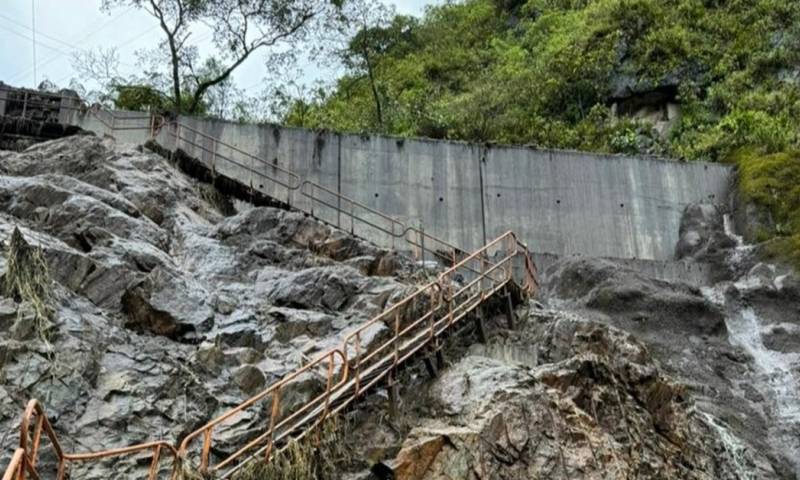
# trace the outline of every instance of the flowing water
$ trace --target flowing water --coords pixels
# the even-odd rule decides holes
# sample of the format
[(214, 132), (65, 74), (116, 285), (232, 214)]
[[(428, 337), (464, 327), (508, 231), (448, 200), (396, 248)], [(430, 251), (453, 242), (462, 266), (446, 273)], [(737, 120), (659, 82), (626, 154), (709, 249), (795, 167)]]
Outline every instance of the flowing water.
[[(763, 335), (770, 327), (752, 307), (726, 301), (725, 290), (731, 284), (725, 283), (716, 286), (703, 289), (706, 298), (724, 308), (726, 315), (726, 323), (731, 344), (741, 347), (752, 357), (753, 365), (752, 385), (758, 389), (770, 402), (768, 410), (771, 414), (771, 440), (776, 449), (783, 452), (792, 463), (800, 479), (800, 377), (800, 353), (785, 353), (769, 349), (765, 344)], [(732, 231), (729, 218), (724, 216), (725, 233), (737, 242), (737, 246), (729, 258), (732, 265), (736, 266), (753, 247), (745, 244), (742, 238)], [(746, 276), (732, 285), (741, 291), (758, 285), (765, 279)], [(782, 286), (783, 277), (777, 277), (773, 282), (773, 286), (779, 291)], [(720, 426), (714, 423), (715, 428)]]

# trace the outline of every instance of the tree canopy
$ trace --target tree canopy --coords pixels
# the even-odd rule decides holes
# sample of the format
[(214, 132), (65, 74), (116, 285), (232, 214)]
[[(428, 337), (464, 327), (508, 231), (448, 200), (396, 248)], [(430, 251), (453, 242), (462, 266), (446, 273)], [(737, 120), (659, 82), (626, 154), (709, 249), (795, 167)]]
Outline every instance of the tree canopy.
[[(383, 106), (382, 119), (378, 119), (373, 105), (374, 89), (363, 80), (363, 63), (347, 61), (348, 70), (333, 89), (299, 120), (291, 110), (285, 119), (292, 124), (349, 131), (369, 131), (468, 140), (534, 144), (544, 146), (631, 153), (643, 151), (690, 159), (720, 160), (745, 144), (754, 144), (775, 152), (798, 144), (796, 121), (800, 115), (800, 3), (790, 0), (467, 0), (430, 8), (420, 21), (399, 16), (386, 25), (362, 34), (369, 37), (373, 73)], [(615, 117), (611, 108), (618, 96), (673, 88), (675, 100), (682, 108), (681, 119), (667, 138), (661, 138), (646, 123)], [(349, 50), (357, 54), (364, 39), (356, 35)]]

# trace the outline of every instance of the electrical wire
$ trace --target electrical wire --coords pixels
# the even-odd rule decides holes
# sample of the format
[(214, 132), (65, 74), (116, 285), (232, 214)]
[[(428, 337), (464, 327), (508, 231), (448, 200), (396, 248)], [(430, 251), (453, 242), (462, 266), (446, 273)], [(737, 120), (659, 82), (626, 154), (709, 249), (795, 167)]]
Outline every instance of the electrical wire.
[(32, 37), (18, 32), (11, 29), (5, 26), (0, 25), (0, 30), (10, 33), (19, 37), (35, 43), (35, 44), (53, 51), (57, 52), (62, 55), (69, 55), (69, 53), (57, 48), (52, 46), (36, 40)]
[[(136, 7), (132, 6), (126, 9), (86, 35), (74, 42), (78, 45), (104, 29), (114, 22), (120, 19)], [(29, 74), (33, 70), (30, 68), (23, 70), (11, 75), (10, 82), (12, 83)], [(51, 57), (37, 66), (41, 67), (48, 65), (61, 58), (62, 54)]]
[[(54, 42), (58, 43), (69, 48), (78, 48), (78, 47), (46, 34), (38, 30), (36, 33), (39, 37), (42, 37)], [(0, 13), (0, 18), (5, 20), (19, 27), (25, 28), (27, 30), (32, 31), (32, 28), (12, 18)]]

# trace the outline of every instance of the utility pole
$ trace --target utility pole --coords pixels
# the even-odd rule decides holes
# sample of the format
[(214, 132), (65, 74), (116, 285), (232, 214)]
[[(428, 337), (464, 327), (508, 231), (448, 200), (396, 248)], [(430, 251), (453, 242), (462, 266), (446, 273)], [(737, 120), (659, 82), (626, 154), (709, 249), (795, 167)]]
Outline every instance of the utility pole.
[(33, 35), (32, 33), (33, 61), (33, 70), (34, 88), (38, 87), (37, 86), (36, 55), (36, 37), (35, 14), (35, 0), (31, 0), (31, 8), (32, 18), (31, 16), (32, 29)]

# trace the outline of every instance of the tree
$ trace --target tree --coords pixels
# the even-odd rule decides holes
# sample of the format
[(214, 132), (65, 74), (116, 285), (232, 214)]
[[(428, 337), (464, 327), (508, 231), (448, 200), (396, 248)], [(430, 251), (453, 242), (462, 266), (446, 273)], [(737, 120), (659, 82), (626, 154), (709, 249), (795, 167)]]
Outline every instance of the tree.
[[(340, 14), (342, 0), (103, 0), (103, 9), (131, 6), (144, 10), (156, 19), (165, 37), (158, 50), (169, 58), (169, 76), (175, 110), (196, 113), (201, 109), (209, 90), (226, 82), (234, 71), (256, 52), (263, 50), (270, 54), (268, 63), (294, 57), (297, 45), (313, 31), (325, 28)], [(210, 58), (202, 59), (196, 46), (190, 44), (192, 30), (202, 24), (210, 27), (216, 52)], [(188, 101), (183, 106), (184, 90), (189, 90)]]
[(347, 69), (351, 82), (366, 81), (369, 86), (379, 129), (383, 130), (385, 121), (384, 94), (381, 90), (376, 65), (376, 59), (387, 52), (407, 30), (403, 28), (405, 20), (414, 21), (409, 17), (397, 16), (394, 7), (375, 0), (351, 0), (343, 7), (336, 31), (326, 37), (322, 48), (317, 51), (317, 56), (324, 59), (336, 59)]

